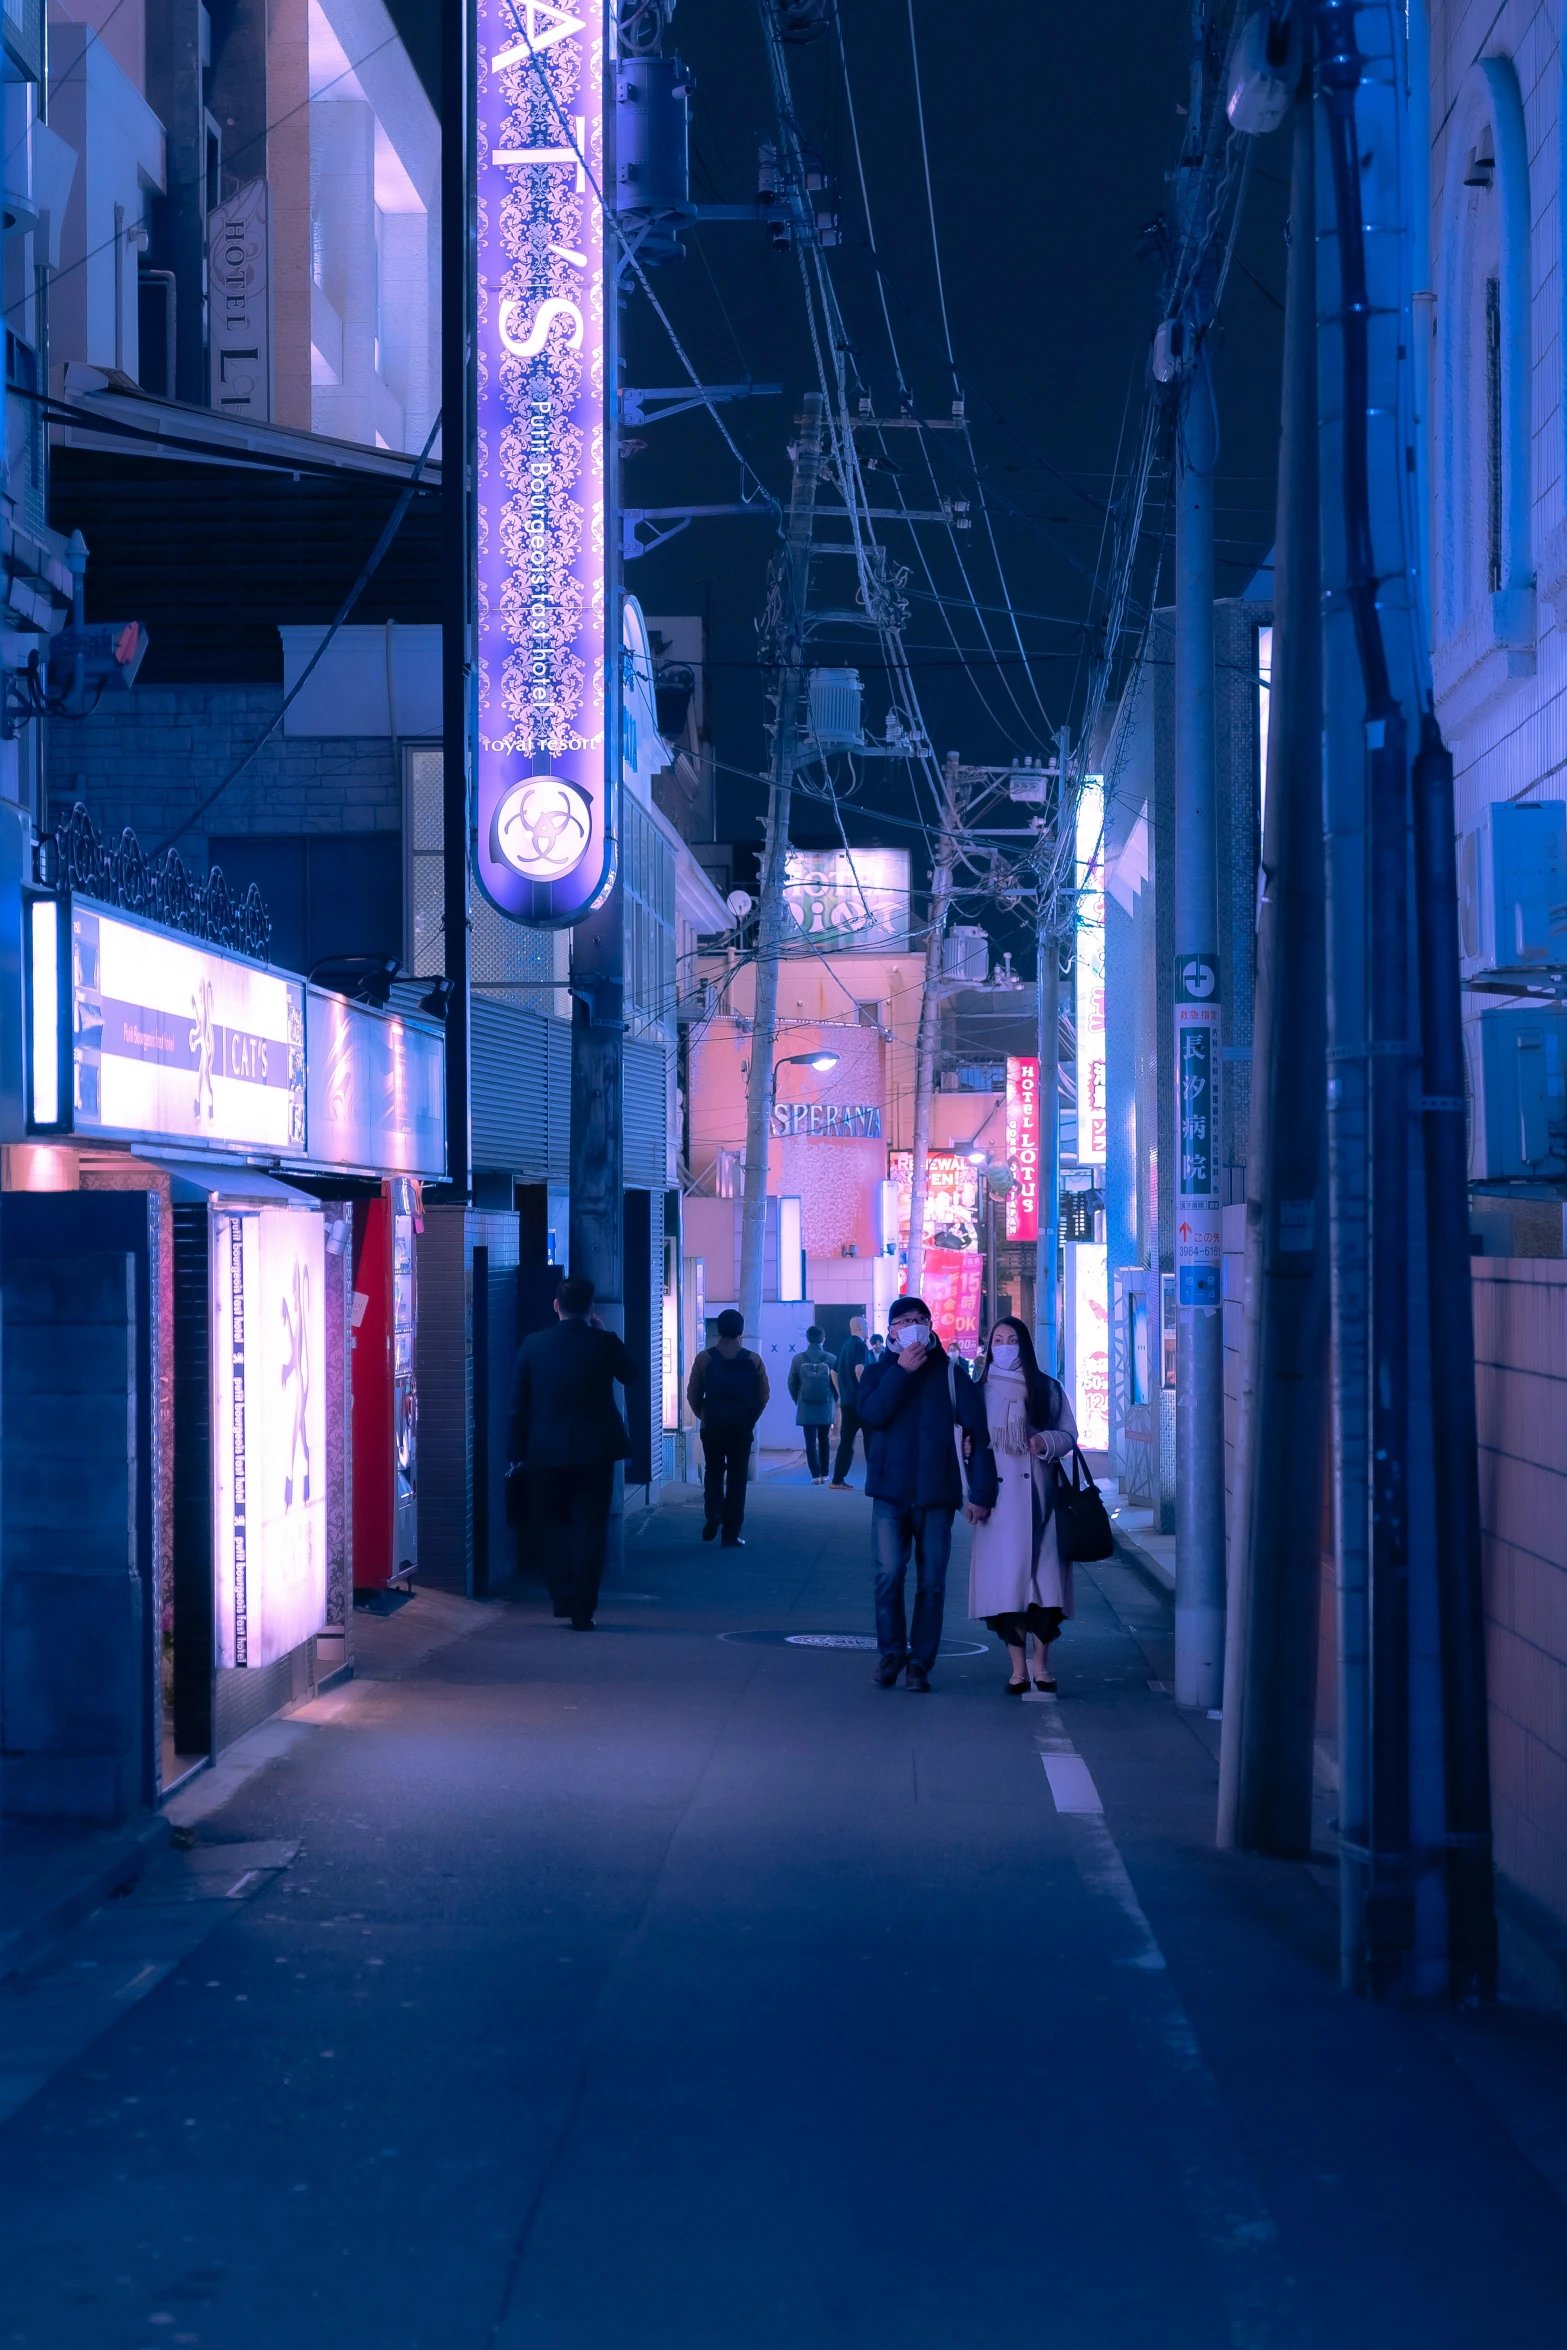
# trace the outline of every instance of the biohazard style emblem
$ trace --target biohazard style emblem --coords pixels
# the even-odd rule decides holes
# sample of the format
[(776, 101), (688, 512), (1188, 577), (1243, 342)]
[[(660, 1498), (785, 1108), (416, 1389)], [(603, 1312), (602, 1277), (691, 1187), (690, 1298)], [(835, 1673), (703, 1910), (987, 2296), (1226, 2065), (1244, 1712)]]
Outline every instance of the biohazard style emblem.
[(310, 1456), (307, 1413), (310, 1375), (308, 1344), (310, 1296), (310, 1269), (296, 1260), (293, 1270), (292, 1297), (279, 1301), (289, 1350), (281, 1374), (286, 1409), (291, 1411), (291, 1426), (284, 1482), (284, 1509), (293, 1508), (296, 1493), (305, 1504), (310, 1500)]
[(504, 794), (496, 809), (490, 846), (492, 855), (525, 879), (548, 882), (563, 879), (575, 869), (588, 849), (591, 833), (591, 810), (586, 796), (572, 784), (552, 776), (529, 778)]
[(191, 999), (194, 1018), (189, 1037), (189, 1046), (196, 1056), (196, 1087), (194, 1110), (198, 1118), (202, 1115), (204, 1098), (208, 1120), (215, 1118), (214, 1072), (216, 1043), (213, 1014), (214, 990), (210, 980), (203, 978), (198, 982)]

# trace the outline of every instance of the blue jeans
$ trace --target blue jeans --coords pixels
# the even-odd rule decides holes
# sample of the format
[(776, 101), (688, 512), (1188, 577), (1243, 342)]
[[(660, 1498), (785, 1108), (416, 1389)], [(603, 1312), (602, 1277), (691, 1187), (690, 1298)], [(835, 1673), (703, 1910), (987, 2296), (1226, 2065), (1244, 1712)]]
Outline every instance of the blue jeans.
[[(955, 1512), (952, 1508), (910, 1507), (877, 1498), (874, 1502), (872, 1530), (877, 1638), (883, 1657), (915, 1662), (929, 1671), (935, 1662), (941, 1638), (946, 1577)], [(911, 1548), (917, 1573), (912, 1639), (906, 1633), (904, 1589)]]

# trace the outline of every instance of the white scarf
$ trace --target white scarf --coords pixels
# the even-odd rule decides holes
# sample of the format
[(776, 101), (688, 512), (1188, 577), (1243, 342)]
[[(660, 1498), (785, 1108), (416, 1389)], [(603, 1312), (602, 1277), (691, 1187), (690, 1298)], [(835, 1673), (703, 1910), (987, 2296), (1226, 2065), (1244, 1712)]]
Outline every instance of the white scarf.
[(1028, 1415), (1026, 1381), (1021, 1367), (1003, 1371), (993, 1361), (986, 1375), (985, 1390), (990, 1438), (995, 1451), (1017, 1458), (1027, 1452), (1031, 1427)]

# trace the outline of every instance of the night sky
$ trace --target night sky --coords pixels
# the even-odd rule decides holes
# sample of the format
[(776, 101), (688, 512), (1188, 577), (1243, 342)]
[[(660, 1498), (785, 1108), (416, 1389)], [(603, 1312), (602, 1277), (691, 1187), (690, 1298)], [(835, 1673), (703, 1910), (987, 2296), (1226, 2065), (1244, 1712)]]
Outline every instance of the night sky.
[[(972, 616), (915, 599), (906, 639), (934, 749), (981, 761), (1048, 752), (1046, 729), (1082, 707), (1085, 637), (1122, 431), (1135, 425), (1157, 306), (1159, 261), (1136, 253), (1144, 226), (1171, 202), (1164, 178), (1179, 152), (1186, 81), (1186, 0), (1069, 12), (999, 0), (982, 9), (914, 0), (936, 215), (953, 348), (999, 554), (1028, 660), (1024, 666), (1004, 608), (986, 613), (990, 653)], [(689, 234), (687, 262), (651, 272), (654, 291), (706, 381), (782, 381), (786, 396), (722, 411), (745, 456), (780, 497), (787, 496), (792, 419), (814, 378), (796, 256), (772, 251), (762, 227), (710, 223)], [(948, 416), (954, 391), (943, 346), (911, 65), (908, 0), (842, 0), (845, 46), (893, 332), (917, 412)], [(1218, 509), (1220, 592), (1240, 593), (1272, 541), (1288, 162), (1287, 131), (1258, 148), (1215, 353), (1224, 438)], [(773, 535), (761, 517), (698, 522), (663, 551), (628, 566), (627, 583), (651, 613), (706, 609), (710, 624), (710, 720), (720, 761), (754, 769), (765, 760), (755, 629)], [(757, 142), (771, 130), (766, 63), (755, 9), (725, 0), (681, 0), (669, 41), (698, 75), (692, 118), (692, 198), (734, 204), (754, 196)], [(835, 35), (791, 52), (800, 125), (840, 184), (843, 243), (831, 262), (858, 368), (879, 413), (895, 410), (898, 382), (878, 301)], [(702, 412), (653, 428), (624, 475), (627, 502), (656, 505), (735, 498), (737, 467)], [(939, 594), (964, 599), (958, 551), (981, 604), (1005, 606), (961, 440), (930, 434), (939, 491), (975, 501), (974, 529), (956, 542), (938, 526), (920, 532)], [(850, 840), (919, 841), (873, 821), (875, 808), (910, 816), (913, 781), (903, 765), (868, 762), (848, 820)], [(673, 385), (682, 372), (644, 296), (633, 293), (625, 326), (628, 382)], [(879, 733), (888, 700), (876, 643), (864, 632), (816, 655), (853, 661), (866, 675), (866, 721)], [(719, 835), (754, 841), (765, 794), (742, 779), (720, 776)], [(936, 502), (914, 434), (887, 437), (911, 504)], [(796, 839), (836, 839), (829, 810), (797, 802)], [(929, 598), (907, 527), (887, 524), (882, 534)], [(1151, 581), (1165, 502), (1156, 487), (1144, 581)], [(970, 663), (966, 671), (946, 629), (949, 618)]]

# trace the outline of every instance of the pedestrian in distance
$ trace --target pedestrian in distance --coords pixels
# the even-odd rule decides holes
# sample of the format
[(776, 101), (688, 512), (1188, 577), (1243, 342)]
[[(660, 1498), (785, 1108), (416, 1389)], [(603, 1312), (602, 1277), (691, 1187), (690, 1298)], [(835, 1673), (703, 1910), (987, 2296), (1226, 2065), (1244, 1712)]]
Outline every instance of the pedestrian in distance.
[(760, 1356), (742, 1347), (744, 1324), (742, 1313), (731, 1307), (717, 1316), (715, 1345), (698, 1353), (688, 1381), (687, 1398), (700, 1426), (704, 1464), (704, 1541), (712, 1541), (721, 1531), (723, 1547), (742, 1547), (746, 1484), (755, 1427), (770, 1397), (770, 1385)]
[(870, 1360), (873, 1362), (881, 1360), (885, 1349), (885, 1338), (881, 1332), (873, 1332), (868, 1341)]
[(1073, 1614), (1072, 1565), (1060, 1559), (1053, 1510), (1054, 1462), (1070, 1458), (1077, 1434), (1071, 1406), (1060, 1383), (1040, 1370), (1030, 1334), (1022, 1321), (1006, 1316), (992, 1328), (978, 1373), (998, 1478), (997, 1500), (986, 1522), (975, 1527), (971, 1549), (969, 1608), (1006, 1642), (1011, 1666), (1006, 1691), (1020, 1697), (1029, 1689), (1028, 1638), (1035, 1643), (1034, 1687), (1050, 1694), (1058, 1687), (1050, 1667), (1050, 1651), (1064, 1620)]
[(827, 1482), (831, 1434), (838, 1388), (833, 1362), (824, 1347), (825, 1332), (814, 1324), (807, 1329), (807, 1348), (792, 1359), (788, 1376), (788, 1393), (796, 1405), (796, 1422), (803, 1432), (807, 1465), (815, 1485)]
[(866, 1341), (864, 1317), (856, 1316), (850, 1319), (848, 1336), (836, 1359), (840, 1415), (839, 1439), (832, 1471), (832, 1485), (834, 1490), (849, 1490), (848, 1474), (853, 1462), (855, 1441), (860, 1432), (858, 1405), (859, 1385), (865, 1368), (872, 1358)]
[(517, 1354), (511, 1399), (508, 1451), (512, 1466), (526, 1466), (534, 1519), (547, 1536), (546, 1571), (555, 1615), (580, 1631), (594, 1628), (617, 1462), (631, 1456), (630, 1438), (613, 1390), (633, 1383), (639, 1375), (620, 1337), (605, 1327), (593, 1310), (594, 1284), (582, 1276), (564, 1278), (554, 1300), (555, 1325), (528, 1335)]
[[(888, 1345), (883, 1360), (867, 1367), (859, 1388), (859, 1417), (867, 1433), (867, 1492), (873, 1500), (872, 1538), (879, 1661), (873, 1679), (883, 1688), (892, 1688), (902, 1673), (908, 1691), (925, 1694), (940, 1642), (954, 1516), (961, 1506), (973, 1526), (982, 1525), (996, 1499), (997, 1483), (982, 1390), (946, 1353), (932, 1325), (929, 1309), (917, 1296), (897, 1299), (889, 1315)], [(904, 1591), (911, 1552), (917, 1579), (912, 1631), (906, 1630)]]

